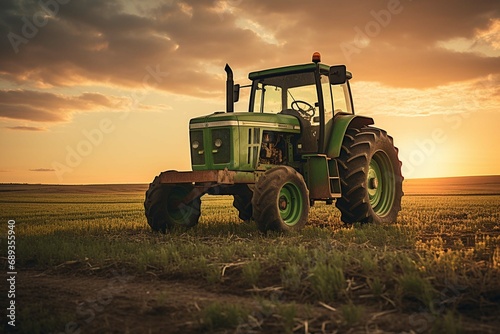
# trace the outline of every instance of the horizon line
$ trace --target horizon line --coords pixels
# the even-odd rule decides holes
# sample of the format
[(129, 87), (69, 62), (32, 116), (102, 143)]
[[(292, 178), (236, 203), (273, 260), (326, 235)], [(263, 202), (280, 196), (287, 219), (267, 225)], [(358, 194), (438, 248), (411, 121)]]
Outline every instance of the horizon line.
[[(36, 185), (59, 186), (88, 186), (111, 185), (146, 185), (151, 182), (134, 182), (112, 183), (70, 183), (66, 184), (56, 183), (38, 183), (16, 182), (0, 182), (0, 185)], [(500, 174), (490, 174), (486, 175), (479, 175), (457, 176), (449, 176), (427, 177), (406, 178), (402, 181), (419, 180), (425, 180), (448, 179), (470, 178), (481, 177), (500, 177)]]

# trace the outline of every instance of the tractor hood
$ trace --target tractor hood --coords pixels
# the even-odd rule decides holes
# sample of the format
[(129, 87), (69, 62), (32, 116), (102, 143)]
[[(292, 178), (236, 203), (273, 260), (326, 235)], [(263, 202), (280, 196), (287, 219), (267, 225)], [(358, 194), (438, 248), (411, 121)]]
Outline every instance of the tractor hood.
[(227, 113), (220, 112), (191, 119), (190, 124), (190, 129), (197, 129), (232, 126), (247, 127), (257, 127), (269, 130), (294, 133), (300, 133), (300, 125), (298, 119), (294, 116), (278, 114), (245, 112)]
[(251, 171), (255, 170), (258, 164), (262, 140), (264, 133), (274, 132), (275, 133), (300, 134), (301, 130), (299, 120), (295, 117), (290, 115), (243, 112), (222, 113), (222, 112), (191, 119), (189, 126), (190, 130), (191, 158), (193, 170), (217, 170), (226, 169), (230, 170)]

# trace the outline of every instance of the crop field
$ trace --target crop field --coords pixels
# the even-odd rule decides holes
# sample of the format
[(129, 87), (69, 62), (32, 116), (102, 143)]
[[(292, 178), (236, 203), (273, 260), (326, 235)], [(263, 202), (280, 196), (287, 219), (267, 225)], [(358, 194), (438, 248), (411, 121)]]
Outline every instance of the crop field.
[[(318, 203), (311, 209), (309, 223), (300, 233), (259, 233), (253, 223), (240, 221), (229, 197), (204, 196), (199, 226), (189, 230), (176, 230), (165, 235), (151, 232), (143, 214), (144, 185), (72, 186), (0, 185), (1, 251), (3, 268), (7, 273), (7, 220), (15, 220), (16, 250), (16, 328), (19, 333), (260, 333), (403, 333), (499, 333), (500, 324), (500, 177), (404, 181), (403, 210), (394, 224), (344, 226), (335, 206)], [(5, 311), (6, 285), (2, 283), (2, 307)], [(4, 328), (7, 320), (4, 314), (1, 321)]]

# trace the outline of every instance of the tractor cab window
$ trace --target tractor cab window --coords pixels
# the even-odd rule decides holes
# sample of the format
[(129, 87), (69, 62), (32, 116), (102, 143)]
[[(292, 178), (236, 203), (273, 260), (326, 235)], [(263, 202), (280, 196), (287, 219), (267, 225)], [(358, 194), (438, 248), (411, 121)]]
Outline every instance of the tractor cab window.
[[(332, 85), (330, 85), (329, 79), (327, 75), (321, 75), (321, 81), (323, 97), (324, 108), (325, 116), (325, 123), (326, 123), (331, 119), (333, 118), (333, 102)], [(319, 116), (318, 116), (314, 118), (319, 124)]]
[(341, 112), (352, 113), (352, 108), (351, 106), (348, 87), (346, 83), (339, 85), (331, 85), (334, 104), (334, 114)]
[(266, 84), (259, 81), (255, 94), (255, 112), (278, 113), (282, 111), (282, 88), (271, 84)]
[(315, 83), (309, 85), (303, 86), (292, 87), (288, 88), (287, 93), (286, 106), (283, 110), (290, 110), (294, 111), (303, 118), (314, 123), (315, 117), (319, 115), (319, 109), (317, 91)]
[(254, 107), (253, 112), (277, 113), (281, 112), (283, 113), (290, 112), (309, 120), (318, 114), (318, 101), (314, 75), (313, 71), (306, 73), (291, 74), (260, 79), (256, 84), (253, 105)]

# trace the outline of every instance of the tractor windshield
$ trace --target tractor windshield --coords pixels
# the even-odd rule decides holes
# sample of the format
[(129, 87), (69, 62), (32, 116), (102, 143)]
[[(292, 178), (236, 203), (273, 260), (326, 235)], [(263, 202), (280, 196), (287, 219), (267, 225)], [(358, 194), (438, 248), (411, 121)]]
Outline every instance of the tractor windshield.
[[(315, 78), (313, 72), (306, 73), (290, 74), (286, 75), (259, 79), (254, 96), (254, 112), (278, 113), (286, 110), (311, 109), (316, 109), (318, 101), (317, 89), (315, 83)], [(312, 114), (313, 110), (308, 113)]]
[[(251, 111), (265, 113), (287, 113), (294, 110), (298, 112), (302, 116), (314, 123), (318, 122), (319, 109), (318, 92), (316, 85), (314, 72), (297, 73), (256, 79), (254, 83), (254, 91)], [(321, 90), (323, 95), (325, 118), (325, 122), (339, 112), (353, 113), (352, 108), (349, 90), (347, 83), (341, 84), (330, 84), (326, 73), (320, 73)]]

